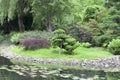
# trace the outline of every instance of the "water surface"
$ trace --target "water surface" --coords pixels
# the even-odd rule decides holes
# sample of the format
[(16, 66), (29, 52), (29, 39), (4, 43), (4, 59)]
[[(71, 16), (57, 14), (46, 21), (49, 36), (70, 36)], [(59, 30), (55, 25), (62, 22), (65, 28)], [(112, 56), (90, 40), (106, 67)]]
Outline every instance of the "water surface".
[(89, 70), (85, 70), (69, 69), (51, 69), (43, 67), (29, 66), (11, 65), (13, 66), (1, 66), (0, 69), (1, 67), (0, 72), (0, 80), (120, 80), (120, 74), (119, 70), (118, 72), (107, 72), (103, 71)]

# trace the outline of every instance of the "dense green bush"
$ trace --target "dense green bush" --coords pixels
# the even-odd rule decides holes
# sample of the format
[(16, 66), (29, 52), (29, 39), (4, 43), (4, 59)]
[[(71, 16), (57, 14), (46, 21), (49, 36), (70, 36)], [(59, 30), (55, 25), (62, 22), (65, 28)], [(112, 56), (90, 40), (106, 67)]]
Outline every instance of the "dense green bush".
[(26, 50), (34, 50), (44, 48), (49, 48), (50, 46), (50, 42), (44, 39), (36, 39), (32, 38), (30, 39), (26, 39), (20, 42), (19, 45), (21, 46)]
[(90, 42), (91, 44), (92, 38), (92, 33), (86, 29), (83, 28), (76, 25), (74, 26), (69, 27), (67, 30), (66, 30), (68, 34), (77, 40), (77, 41), (82, 42)]
[(11, 41), (14, 43), (18, 43), (23, 40), (25, 39), (32, 38), (41, 39), (41, 38), (49, 40), (52, 36), (54, 34), (52, 32), (40, 31), (27, 31), (29, 32), (20, 33), (16, 33), (11, 37)]
[(89, 32), (91, 32), (91, 35), (94, 36), (98, 36), (102, 34), (104, 34), (104, 30), (100, 29), (102, 28), (100, 27), (98, 22), (94, 19), (90, 19), (89, 22), (87, 22), (84, 26), (88, 28)]
[(116, 55), (120, 55), (120, 39), (114, 39), (109, 43), (108, 48), (110, 52)]
[(103, 47), (107, 47), (107, 46), (112, 39), (113, 37), (114, 39), (114, 35), (103, 35), (99, 36), (95, 36), (93, 37), (93, 41), (95, 46)]
[(62, 51), (63, 52), (67, 54), (74, 54), (74, 50), (79, 46), (80, 46), (79, 42), (75, 41), (77, 40), (65, 34), (65, 31), (61, 29), (56, 30), (54, 31), (54, 35), (51, 40), (52, 46), (58, 46), (60, 48), (59, 53), (59, 55)]

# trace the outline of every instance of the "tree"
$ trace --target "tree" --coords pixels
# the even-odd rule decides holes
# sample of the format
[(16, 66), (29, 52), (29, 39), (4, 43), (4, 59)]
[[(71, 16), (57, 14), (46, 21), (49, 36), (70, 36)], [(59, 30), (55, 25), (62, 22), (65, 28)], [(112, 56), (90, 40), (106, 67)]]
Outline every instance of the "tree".
[(26, 14), (29, 10), (30, 6), (28, 1), (30, 0), (1, 0), (0, 3), (0, 12), (1, 10), (0, 16), (0, 20), (1, 24), (5, 23), (5, 21), (9, 21), (17, 17), (18, 19), (18, 23), (20, 32), (22, 32), (26, 29), (25, 28), (23, 21), (23, 17), (25, 16), (25, 12)]
[(24, 32), (25, 28), (25, 26), (23, 22), (23, 18), (25, 14), (24, 11), (25, 7), (27, 4), (28, 3), (24, 0), (18, 0), (17, 4), (17, 8), (18, 14), (17, 15), (18, 19), (18, 23), (20, 31), (20, 32)]
[(100, 24), (102, 28), (102, 29), (106, 30), (106, 33), (110, 35), (114, 35), (116, 37), (120, 36), (120, 31), (119, 33), (120, 29), (120, 8), (119, 10), (120, 4), (119, 0), (108, 0), (105, 4), (105, 6), (108, 11), (108, 15), (102, 19), (102, 22)]
[(103, 7), (96, 5), (91, 5), (93, 6), (88, 6), (86, 7), (83, 19), (84, 22), (87, 22), (91, 20), (89, 19), (96, 19), (94, 20), (99, 21), (99, 18), (104, 16), (100, 14), (102, 13), (101, 12), (105, 11), (104, 10)]
[[(37, 27), (41, 29), (42, 28), (44, 29), (45, 27), (48, 31), (52, 31), (53, 29), (53, 27), (60, 27), (64, 25), (68, 24), (67, 19), (67, 17), (71, 15), (72, 4), (70, 0), (44, 0), (38, 1), (40, 0), (34, 0), (32, 4), (32, 10), (34, 18), (33, 22), (33, 26), (39, 26)], [(70, 18), (69, 19), (70, 21)]]
[[(102, 18), (99, 22), (98, 25), (101, 30), (103, 33), (99, 35), (94, 36), (94, 38), (92, 39), (94, 39), (96, 44), (100, 46), (107, 47), (110, 41), (112, 41), (112, 39), (114, 39), (118, 38), (119, 40), (120, 36), (119, 38), (120, 34), (120, 9), (119, 11), (120, 4), (119, 0), (107, 0), (104, 5), (106, 9), (106, 15), (103, 17)], [(95, 34), (95, 31), (94, 32)]]

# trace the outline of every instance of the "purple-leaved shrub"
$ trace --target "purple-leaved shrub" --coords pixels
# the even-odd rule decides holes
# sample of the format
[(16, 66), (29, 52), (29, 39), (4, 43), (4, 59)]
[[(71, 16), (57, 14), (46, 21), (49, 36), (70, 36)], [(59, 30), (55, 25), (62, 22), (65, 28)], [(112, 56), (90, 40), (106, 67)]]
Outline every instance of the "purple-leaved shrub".
[(50, 42), (48, 40), (42, 39), (28, 38), (30, 39), (26, 39), (20, 42), (19, 45), (20, 46), (24, 47), (25, 50), (34, 50), (44, 48), (49, 48), (50, 46)]

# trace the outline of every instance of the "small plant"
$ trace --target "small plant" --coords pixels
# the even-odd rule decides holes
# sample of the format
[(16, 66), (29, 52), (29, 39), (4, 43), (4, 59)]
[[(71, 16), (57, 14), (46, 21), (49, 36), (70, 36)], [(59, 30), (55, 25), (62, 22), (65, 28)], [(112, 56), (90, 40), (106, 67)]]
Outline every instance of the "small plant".
[(11, 38), (11, 42), (15, 44), (19, 43), (19, 35), (21, 34), (18, 33), (17, 33), (13, 34), (13, 36)]
[(90, 48), (91, 46), (91, 44), (87, 42), (85, 43), (81, 43), (81, 47)]
[(26, 39), (20, 42), (19, 45), (23, 47), (24, 47), (25, 50), (32, 50), (44, 48), (49, 48), (50, 46), (50, 45), (49, 41), (48, 41), (44, 39), (36, 39), (32, 38), (30, 39)]
[(4, 40), (4, 38), (1, 34), (0, 37), (0, 42)]
[(108, 48), (108, 50), (112, 53), (116, 55), (120, 55), (120, 39), (114, 39), (109, 43)]
[(65, 34), (65, 31), (61, 29), (56, 30), (54, 31), (54, 35), (51, 40), (53, 46), (58, 46), (60, 48), (59, 53), (60, 54), (63, 52), (67, 54), (73, 54), (74, 53), (74, 49), (76, 49), (79, 45), (79, 43), (73, 38)]

